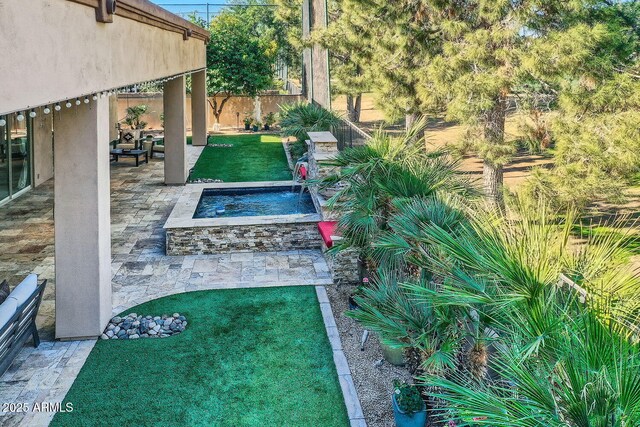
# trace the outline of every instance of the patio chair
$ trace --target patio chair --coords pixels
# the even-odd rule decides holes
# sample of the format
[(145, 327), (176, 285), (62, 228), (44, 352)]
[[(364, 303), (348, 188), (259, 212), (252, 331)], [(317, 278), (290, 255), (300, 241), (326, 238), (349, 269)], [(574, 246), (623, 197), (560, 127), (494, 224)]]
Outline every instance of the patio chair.
[(34, 347), (38, 347), (40, 343), (35, 321), (47, 281), (39, 282), (36, 274), (30, 274), (18, 285), (12, 291), (0, 306), (0, 375), (5, 372), (28, 339), (32, 336)]
[(138, 140), (140, 136), (140, 130), (122, 130), (120, 136), (119, 144), (118, 142), (115, 147), (117, 149), (132, 150), (138, 148)]
[(161, 153), (164, 157), (165, 150), (164, 141), (163, 139), (163, 144), (159, 144), (160, 141), (154, 141), (151, 148), (151, 158), (153, 158), (155, 152), (156, 153)]

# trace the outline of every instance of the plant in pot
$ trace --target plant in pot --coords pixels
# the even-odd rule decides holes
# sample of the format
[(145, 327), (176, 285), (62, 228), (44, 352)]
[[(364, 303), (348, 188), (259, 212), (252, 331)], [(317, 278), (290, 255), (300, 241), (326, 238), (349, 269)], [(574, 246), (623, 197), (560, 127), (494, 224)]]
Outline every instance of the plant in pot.
[(120, 138), (120, 144), (118, 144), (118, 148), (125, 150), (136, 148), (136, 149), (141, 148), (142, 143), (140, 142), (141, 132), (147, 126), (147, 122), (141, 120), (142, 116), (147, 113), (148, 107), (143, 104), (139, 105), (133, 106), (127, 108), (125, 117), (122, 121), (126, 124), (129, 129), (121, 129)]
[(419, 391), (415, 385), (394, 380), (394, 392), (392, 396), (392, 400), (395, 422), (397, 427), (425, 427), (427, 415), (425, 403), (422, 398)]
[(265, 117), (264, 129), (265, 131), (269, 131), (271, 127), (276, 121), (276, 117), (274, 112), (269, 112)]
[(251, 129), (251, 127), (253, 120), (249, 115), (245, 115), (244, 119), (243, 120), (245, 130), (247, 130), (247, 131)]
[(253, 126), (252, 128), (253, 132), (258, 132), (258, 131), (262, 125), (263, 124), (259, 121), (255, 121), (253, 122)]
[(124, 119), (125, 123), (133, 130), (140, 130), (146, 128), (147, 122), (142, 121), (141, 118), (147, 111), (148, 109), (147, 105), (142, 104), (126, 108), (126, 115)]

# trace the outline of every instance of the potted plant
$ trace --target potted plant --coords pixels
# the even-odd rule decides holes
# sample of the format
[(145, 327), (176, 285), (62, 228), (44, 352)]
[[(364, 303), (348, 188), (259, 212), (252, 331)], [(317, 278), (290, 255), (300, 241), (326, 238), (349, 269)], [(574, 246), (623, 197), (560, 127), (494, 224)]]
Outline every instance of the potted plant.
[(253, 129), (252, 127), (253, 132), (258, 132), (258, 131), (262, 125), (260, 121), (254, 121), (253, 124)]
[(253, 121), (251, 117), (247, 115), (246, 115), (243, 120), (244, 126), (246, 131), (250, 130), (251, 129), (252, 121)]
[(415, 385), (394, 380), (394, 392), (392, 398), (395, 422), (397, 427), (425, 427), (427, 415), (425, 403), (422, 398), (419, 391)]
[(384, 359), (389, 363), (395, 366), (404, 366), (406, 362), (404, 354), (404, 347), (395, 345), (387, 345), (380, 336), (380, 344)]
[[(146, 128), (147, 122), (141, 120), (142, 116), (147, 113), (148, 108), (147, 105), (142, 104), (126, 108), (126, 115), (122, 121), (126, 124), (129, 129), (121, 129), (120, 136), (120, 144), (133, 144), (135, 149), (139, 148), (139, 144), (142, 145), (140, 141), (142, 130)], [(128, 148), (121, 147), (125, 150)]]
[(269, 112), (265, 117), (264, 129), (265, 131), (269, 131), (271, 127), (275, 122), (276, 120), (275, 113), (273, 112)]
[(147, 124), (147, 122), (142, 121), (141, 118), (147, 111), (148, 109), (147, 105), (142, 104), (126, 108), (126, 115), (124, 119), (125, 123), (133, 130), (141, 130), (145, 128)]

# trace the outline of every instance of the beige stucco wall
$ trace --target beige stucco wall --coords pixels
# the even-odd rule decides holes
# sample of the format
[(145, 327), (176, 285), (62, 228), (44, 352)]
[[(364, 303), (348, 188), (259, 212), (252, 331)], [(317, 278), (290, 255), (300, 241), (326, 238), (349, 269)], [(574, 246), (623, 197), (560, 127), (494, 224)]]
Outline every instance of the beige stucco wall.
[(63, 0), (1, 0), (0, 5), (0, 50), (2, 57), (0, 61), (0, 114), (59, 101), (103, 90), (173, 75), (205, 67), (205, 43), (195, 38), (184, 40), (181, 34), (168, 31), (116, 15), (113, 23), (97, 23), (94, 8)]
[[(147, 129), (161, 129), (160, 116), (163, 111), (163, 101), (162, 94), (123, 94), (118, 97), (117, 119), (122, 120), (126, 115), (126, 108), (133, 106), (143, 104), (148, 106), (148, 113), (144, 115), (142, 119), (148, 123)], [(236, 113), (240, 112), (240, 126), (243, 126), (243, 119), (245, 114), (252, 115), (254, 110), (255, 102), (254, 98), (242, 96), (233, 97), (226, 103), (220, 120), (222, 127), (236, 127)], [(264, 95), (260, 97), (261, 111), (263, 117), (270, 112), (278, 113), (279, 109), (279, 105), (294, 103), (303, 100), (302, 95)], [(207, 122), (209, 131), (214, 127), (215, 119), (211, 107), (207, 104)], [(187, 129), (191, 130), (191, 97), (187, 94), (187, 112), (186, 117), (187, 125)]]

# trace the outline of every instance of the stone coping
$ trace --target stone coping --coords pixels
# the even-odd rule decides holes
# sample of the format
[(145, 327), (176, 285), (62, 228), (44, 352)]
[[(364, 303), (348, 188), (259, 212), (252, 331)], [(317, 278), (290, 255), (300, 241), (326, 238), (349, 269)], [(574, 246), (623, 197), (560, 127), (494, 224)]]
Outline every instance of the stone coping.
[(175, 206), (163, 227), (165, 229), (227, 226), (244, 225), (254, 225), (300, 223), (310, 223), (322, 221), (322, 217), (319, 213), (311, 214), (302, 214), (280, 215), (214, 218), (193, 218), (202, 194), (205, 189), (237, 189), (297, 186), (301, 185), (294, 181), (265, 181), (267, 182), (216, 183), (188, 184), (183, 190)]
[(326, 332), (332, 348), (334, 362), (348, 415), (350, 427), (366, 427), (367, 425), (356, 389), (346, 357), (344, 353), (334, 315), (324, 286), (316, 286), (315, 288), (317, 297), (324, 323)]
[(309, 139), (315, 143), (333, 143), (337, 144), (338, 140), (331, 132), (325, 131), (319, 132), (308, 132)]

